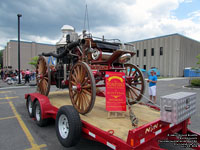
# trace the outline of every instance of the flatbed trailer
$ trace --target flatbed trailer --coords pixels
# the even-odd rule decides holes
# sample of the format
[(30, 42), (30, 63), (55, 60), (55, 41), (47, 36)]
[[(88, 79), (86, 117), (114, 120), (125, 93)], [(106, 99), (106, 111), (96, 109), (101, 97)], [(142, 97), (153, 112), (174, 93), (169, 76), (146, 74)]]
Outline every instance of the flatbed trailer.
[[(161, 149), (158, 142), (173, 143), (185, 147), (189, 147), (195, 149), (200, 149), (200, 134), (192, 131), (188, 129), (189, 119), (188, 119), (178, 124), (167, 123), (160, 120), (160, 114), (159, 109), (142, 104), (137, 104), (133, 105), (133, 109), (134, 113), (138, 119), (138, 127), (133, 128), (129, 117), (128, 111), (125, 112), (125, 117), (121, 118), (116, 118), (112, 119), (108, 118), (108, 113), (105, 109), (105, 98), (97, 97), (95, 103), (94, 109), (89, 113), (85, 115), (80, 115), (81, 123), (81, 136), (91, 140), (97, 141), (106, 145), (112, 149), (117, 150), (130, 150), (153, 149)], [(43, 126), (48, 118), (52, 118), (56, 120), (56, 124), (60, 120), (57, 120), (59, 110), (65, 105), (71, 105), (71, 103), (67, 89), (63, 91), (51, 92), (48, 97), (37, 93), (24, 94), (27, 101), (27, 107), (30, 117), (35, 118), (36, 122), (39, 126)], [(184, 139), (188, 139), (181, 142), (180, 135)]]

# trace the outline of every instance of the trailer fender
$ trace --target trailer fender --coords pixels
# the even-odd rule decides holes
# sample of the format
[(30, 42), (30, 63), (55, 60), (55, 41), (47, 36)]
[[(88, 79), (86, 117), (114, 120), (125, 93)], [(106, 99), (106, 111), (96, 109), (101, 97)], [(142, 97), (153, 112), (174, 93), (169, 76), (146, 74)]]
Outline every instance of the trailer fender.
[(41, 110), (42, 115), (41, 113), (41, 118), (43, 119), (52, 118), (56, 119), (56, 115), (58, 110), (56, 107), (52, 106), (50, 102), (48, 97), (40, 94), (41, 93), (29, 93), (31, 94), (26, 94), (25, 96), (26, 100), (30, 95), (31, 99), (32, 103), (33, 101), (33, 107), (37, 100), (40, 104)]

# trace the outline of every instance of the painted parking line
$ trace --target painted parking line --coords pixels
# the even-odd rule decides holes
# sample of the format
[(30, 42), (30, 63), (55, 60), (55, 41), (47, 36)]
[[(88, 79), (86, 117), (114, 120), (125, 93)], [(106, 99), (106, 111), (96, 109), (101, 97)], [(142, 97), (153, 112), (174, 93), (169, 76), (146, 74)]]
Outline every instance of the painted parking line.
[(8, 99), (6, 100), (11, 99), (20, 98), (18, 96), (14, 97), (8, 97), (0, 98), (0, 100)]
[(46, 144), (37, 145), (33, 137), (28, 129), (20, 116), (16, 110), (15, 106), (14, 106), (12, 101), (9, 101), (9, 97), (6, 97), (6, 99), (7, 99), (10, 106), (14, 114), (20, 125), (26, 136), (32, 147), (29, 149), (26, 150), (41, 150), (39, 149), (47, 146)]
[(12, 116), (8, 117), (0, 118), (0, 120), (3, 120), (16, 118), (16, 116)]
[(31, 86), (14, 86), (10, 87), (6, 87), (0, 88), (2, 90), (11, 89), (22, 88), (33, 87)]

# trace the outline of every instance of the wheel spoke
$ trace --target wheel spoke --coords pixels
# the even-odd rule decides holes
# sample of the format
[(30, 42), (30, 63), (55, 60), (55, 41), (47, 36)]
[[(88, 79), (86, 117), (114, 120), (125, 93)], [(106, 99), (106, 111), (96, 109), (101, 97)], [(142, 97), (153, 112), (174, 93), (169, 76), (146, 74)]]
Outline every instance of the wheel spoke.
[(91, 88), (91, 84), (87, 84), (89, 85), (86, 85), (81, 88), (86, 89), (87, 89)]
[(129, 73), (129, 77), (131, 75), (132, 71), (132, 67), (130, 67)]
[(82, 86), (84, 86), (89, 79), (89, 77), (86, 77), (82, 83)]
[(126, 66), (125, 71), (125, 75), (129, 74), (128, 73), (128, 68)]
[(73, 81), (71, 81), (69, 82), (73, 85), (75, 85), (77, 84)]
[(81, 101), (81, 96), (79, 96), (77, 101), (78, 105), (79, 110), (80, 109)]
[(75, 92), (72, 94), (72, 98), (76, 97), (74, 96), (77, 95), (77, 92)]
[(133, 72), (132, 77), (134, 77), (136, 73), (136, 71), (134, 71), (134, 74)]
[(135, 97), (131, 91), (129, 91), (130, 96), (133, 102), (135, 99)]
[(80, 69), (78, 65), (77, 68), (77, 79), (80, 84), (80, 70), (78, 69)]
[(91, 96), (91, 92), (87, 91), (89, 90), (83, 89), (83, 92), (86, 94)]
[(136, 88), (138, 87), (132, 86), (131, 87), (139, 91), (141, 91), (141, 89)]
[(86, 107), (89, 105), (89, 101), (88, 103), (89, 100), (87, 95), (83, 92), (82, 91), (82, 96), (83, 96)]
[(130, 92), (133, 92), (136, 97), (138, 97), (137, 93), (132, 89), (130, 89)]
[(76, 98), (74, 98), (74, 104), (76, 105), (79, 97), (79, 93), (77, 93), (76, 96)]
[(44, 77), (44, 79), (48, 81), (48, 77)]
[(76, 74), (74, 77), (74, 74), (72, 74), (72, 77), (75, 82), (78, 83), (76, 76), (75, 78)]
[(82, 67), (81, 66), (82, 70), (80, 72), (80, 83), (84, 83), (83, 82), (85, 78), (85, 76), (86, 76), (88, 75), (84, 72)]
[(82, 95), (80, 95), (80, 101), (81, 105), (80, 103), (80, 108), (83, 112), (84, 108), (83, 101), (84, 101)]
[[(74, 76), (75, 74), (74, 81), (76, 78), (76, 81), (79, 81), (77, 80), (78, 76), (76, 71), (76, 67), (74, 70)], [(78, 83), (79, 82), (77, 82), (77, 83)]]

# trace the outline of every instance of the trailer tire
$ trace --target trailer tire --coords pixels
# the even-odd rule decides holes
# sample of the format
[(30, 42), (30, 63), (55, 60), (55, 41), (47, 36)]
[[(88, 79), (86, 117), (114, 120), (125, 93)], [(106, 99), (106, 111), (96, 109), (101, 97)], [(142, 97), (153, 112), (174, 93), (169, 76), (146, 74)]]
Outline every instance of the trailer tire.
[(65, 147), (70, 147), (75, 145), (79, 142), (81, 135), (82, 125), (79, 114), (76, 109), (73, 106), (67, 105), (63, 106), (58, 110), (58, 112), (56, 118), (56, 131), (57, 137), (61, 144)]
[(28, 96), (26, 103), (27, 110), (30, 117), (33, 118), (34, 117), (33, 108), (33, 101), (32, 103), (31, 98), (32, 97)]
[(42, 113), (40, 104), (38, 100), (34, 103), (34, 114), (35, 120), (37, 125), (41, 127), (46, 126), (48, 123), (48, 119), (43, 119), (42, 117)]

